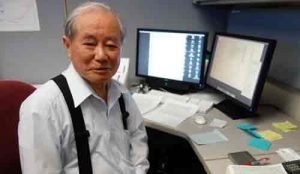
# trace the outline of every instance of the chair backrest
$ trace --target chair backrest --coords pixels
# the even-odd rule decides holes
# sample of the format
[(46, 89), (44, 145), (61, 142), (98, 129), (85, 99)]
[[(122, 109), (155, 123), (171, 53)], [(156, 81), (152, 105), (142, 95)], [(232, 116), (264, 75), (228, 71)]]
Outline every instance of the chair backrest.
[(18, 137), (17, 130), (19, 119), (19, 111), (21, 103), (36, 89), (32, 86), (23, 82), (18, 81), (4, 80), (0, 80), (0, 174), (21, 174), (21, 169), (19, 157), (18, 142)]

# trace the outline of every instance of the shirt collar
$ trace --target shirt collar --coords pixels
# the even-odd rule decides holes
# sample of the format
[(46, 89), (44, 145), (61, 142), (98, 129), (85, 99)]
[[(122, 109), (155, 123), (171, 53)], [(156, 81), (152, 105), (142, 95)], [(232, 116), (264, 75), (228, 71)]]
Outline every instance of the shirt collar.
[[(68, 68), (62, 74), (66, 77), (72, 96), (74, 102), (74, 106), (75, 108), (79, 106), (82, 102), (90, 96), (92, 95), (97, 98), (101, 100), (95, 93), (94, 91), (89, 85), (78, 73), (75, 69), (72, 63), (71, 63)], [(108, 99), (109, 103), (108, 104), (109, 106), (116, 102), (122, 93), (124, 93), (128, 92), (127, 89), (114, 80), (111, 80), (108, 87)]]
[(110, 107), (114, 105), (114, 104), (119, 98), (122, 93), (127, 93), (128, 91), (127, 89), (118, 82), (112, 79), (109, 85), (108, 98), (108, 106)]
[(94, 93), (87, 83), (77, 72), (72, 64), (70, 64), (67, 70), (66, 70), (62, 73), (66, 78), (72, 95), (74, 103), (74, 107), (76, 108), (77, 107), (87, 98)]

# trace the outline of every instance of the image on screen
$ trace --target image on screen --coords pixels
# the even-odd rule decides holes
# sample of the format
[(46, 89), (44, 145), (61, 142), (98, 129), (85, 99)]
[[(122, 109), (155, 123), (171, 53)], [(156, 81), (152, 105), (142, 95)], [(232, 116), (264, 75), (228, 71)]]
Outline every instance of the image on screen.
[(270, 40), (240, 36), (236, 35), (216, 34), (213, 49), (212, 56), (207, 76), (207, 84), (220, 91), (236, 101), (240, 103), (248, 109), (254, 110), (258, 101), (260, 93), (262, 89), (272, 56), (274, 48), (274, 41)]
[(142, 29), (138, 29), (137, 38), (137, 62), (136, 73), (138, 76), (159, 78), (195, 84), (199, 84), (203, 83), (203, 56), (206, 45), (207, 35), (206, 33), (194, 32), (180, 31), (164, 30)]

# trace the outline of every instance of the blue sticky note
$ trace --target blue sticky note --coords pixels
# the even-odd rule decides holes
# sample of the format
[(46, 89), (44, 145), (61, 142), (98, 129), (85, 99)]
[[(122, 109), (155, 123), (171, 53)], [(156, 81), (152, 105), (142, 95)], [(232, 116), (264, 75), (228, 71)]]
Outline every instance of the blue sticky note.
[(237, 128), (244, 130), (256, 130), (256, 127), (248, 123), (239, 123), (241, 124), (237, 124), (236, 127)]
[(248, 144), (248, 146), (256, 148), (262, 150), (266, 151), (269, 150), (270, 147), (272, 143), (266, 140), (259, 138), (255, 138), (253, 137)]

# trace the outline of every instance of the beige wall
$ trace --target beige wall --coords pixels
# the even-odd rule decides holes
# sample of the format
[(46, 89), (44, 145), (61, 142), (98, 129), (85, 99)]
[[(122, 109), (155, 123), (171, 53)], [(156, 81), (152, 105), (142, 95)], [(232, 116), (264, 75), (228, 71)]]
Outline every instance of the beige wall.
[(272, 104), (281, 109), (285, 113), (299, 121), (300, 121), (300, 90), (290, 87), (284, 84), (274, 80), (268, 79), (264, 87), (263, 94), (262, 92), (261, 104)]

